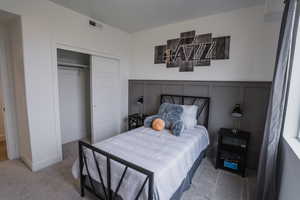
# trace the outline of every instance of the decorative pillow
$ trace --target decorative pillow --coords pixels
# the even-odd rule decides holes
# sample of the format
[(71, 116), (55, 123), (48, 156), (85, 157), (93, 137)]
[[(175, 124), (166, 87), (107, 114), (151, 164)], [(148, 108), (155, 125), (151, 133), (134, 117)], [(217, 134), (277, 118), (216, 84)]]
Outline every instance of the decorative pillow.
[(164, 129), (165, 125), (165, 123), (162, 119), (158, 118), (154, 120), (153, 119), (152, 125), (152, 129), (157, 130), (155, 131), (160, 131)]
[(183, 108), (181, 105), (167, 103), (163, 103), (160, 107), (159, 109), (159, 113), (156, 115), (150, 116), (145, 119), (144, 124), (145, 127), (151, 127), (152, 125), (153, 120), (157, 119), (158, 118), (162, 119), (165, 123), (165, 127), (166, 129), (170, 129), (174, 135), (179, 136), (182, 132), (184, 129), (184, 125), (182, 120)]
[(190, 129), (195, 127), (197, 124), (197, 118), (198, 106), (194, 105), (182, 105), (183, 110), (182, 119), (184, 124), (184, 128), (186, 129)]

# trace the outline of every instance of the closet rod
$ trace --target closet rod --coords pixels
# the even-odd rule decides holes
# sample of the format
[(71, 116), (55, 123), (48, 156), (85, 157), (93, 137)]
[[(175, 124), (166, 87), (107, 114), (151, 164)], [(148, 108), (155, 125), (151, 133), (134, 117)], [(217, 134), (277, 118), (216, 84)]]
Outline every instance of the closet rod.
[(58, 63), (58, 67), (62, 67), (73, 68), (88, 69), (89, 69), (89, 66), (87, 65), (76, 64), (70, 63)]
[(68, 67), (58, 66), (59, 71), (60, 70), (64, 70), (77, 71), (75, 70), (82, 71), (89, 71), (89, 69), (88, 68), (84, 68), (72, 67)]

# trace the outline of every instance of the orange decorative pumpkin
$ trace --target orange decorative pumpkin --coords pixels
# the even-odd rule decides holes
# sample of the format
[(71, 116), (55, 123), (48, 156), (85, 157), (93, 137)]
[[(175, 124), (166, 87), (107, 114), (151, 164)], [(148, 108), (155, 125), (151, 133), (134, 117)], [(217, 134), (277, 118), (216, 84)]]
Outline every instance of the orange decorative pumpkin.
[(164, 129), (165, 125), (165, 123), (162, 119), (158, 118), (154, 120), (153, 120), (152, 124), (152, 128), (157, 131), (160, 131)]

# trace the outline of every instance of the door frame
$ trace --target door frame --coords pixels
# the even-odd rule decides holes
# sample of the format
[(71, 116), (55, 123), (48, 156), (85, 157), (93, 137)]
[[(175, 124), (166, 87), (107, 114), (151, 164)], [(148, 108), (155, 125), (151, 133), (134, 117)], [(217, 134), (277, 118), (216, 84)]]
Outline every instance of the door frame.
[[(9, 76), (9, 72), (10, 73), (14, 74), (11, 63), (11, 53), (5, 53), (11, 50), (11, 47), (7, 40), (7, 33), (4, 33), (4, 37), (3, 44), (4, 49), (0, 47), (0, 90), (1, 96), (0, 94), (1, 101), (0, 99), (1, 104), (0, 109), (1, 109), (0, 114), (2, 115), (3, 121), (4, 130), (7, 156), (8, 160), (16, 159), (20, 157), (19, 146), (19, 135), (17, 114), (16, 107), (16, 103), (15, 88), (9, 89), (9, 84), (15, 84), (13, 79)], [(7, 110), (7, 108), (11, 108), (13, 112), (12, 116), (8, 116), (8, 112), (5, 112), (3, 109)], [(9, 124), (13, 123), (14, 129), (12, 129), (10, 125)], [(12, 92), (12, 95), (7, 96), (7, 93), (9, 93)], [(8, 101), (7, 97), (9, 97), (10, 101)]]
[[(121, 70), (120, 66), (121, 62), (120, 56), (117, 56), (102, 52), (100, 52), (70, 45), (62, 43), (57, 42), (53, 42), (52, 45), (51, 58), (52, 56), (52, 64), (53, 90), (54, 104), (55, 122), (55, 128), (57, 149), (57, 153), (58, 153), (57, 157), (60, 161), (63, 160), (62, 151), (62, 139), (60, 121), (60, 116), (59, 95), (58, 74), (57, 61), (57, 49), (63, 49), (71, 51), (73, 51), (86, 54), (108, 58), (116, 60), (119, 62), (119, 80), (121, 84)], [(121, 104), (120, 107), (120, 130), (122, 130), (122, 115)]]
[[(12, 155), (12, 150), (10, 145), (10, 139), (11, 139), (6, 130), (7, 130), (7, 118), (5, 110), (6, 104), (4, 96), (3, 87), (3, 81), (1, 76), (0, 81), (1, 86), (0, 89), (0, 115), (2, 118), (2, 122), (0, 121), (2, 124), (4, 131), (3, 129), (5, 139), (6, 157), (9, 160), (11, 160), (15, 158), (15, 155)], [(3, 69), (1, 69), (0, 72), (1, 74), (3, 71)], [(1, 68), (3, 66), (1, 65), (0, 65)], [(1, 60), (1, 56), (0, 58)]]

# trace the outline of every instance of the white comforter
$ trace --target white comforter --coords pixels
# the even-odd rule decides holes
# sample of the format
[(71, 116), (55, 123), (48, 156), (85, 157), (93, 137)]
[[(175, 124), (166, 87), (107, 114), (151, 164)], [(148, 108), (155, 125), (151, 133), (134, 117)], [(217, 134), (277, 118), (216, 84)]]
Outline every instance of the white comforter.
[[(193, 129), (185, 130), (183, 134), (179, 137), (174, 136), (170, 134), (169, 130), (165, 130), (158, 132), (151, 129), (142, 127), (116, 136), (94, 145), (94, 146), (151, 171), (154, 172), (154, 196), (156, 200), (169, 200), (180, 185), (193, 165), (193, 164), (200, 154), (209, 144), (209, 139), (207, 129), (201, 125)], [(133, 170), (128, 170), (118, 194), (125, 200), (131, 200), (135, 198), (145, 178), (145, 176)], [(111, 180), (112, 188), (115, 191), (125, 166), (112, 161), (112, 176)], [(90, 172), (94, 180), (99, 181), (97, 170), (91, 152), (86, 151), (87, 159)], [(100, 164), (101, 172), (106, 174), (106, 159), (101, 156), (97, 156), (97, 159)], [(72, 171), (75, 178), (79, 178), (78, 160), (74, 163)], [(139, 199), (147, 199), (147, 186)], [(104, 182), (106, 186), (106, 180), (104, 175)], [(83, 173), (86, 173), (85, 168)]]

